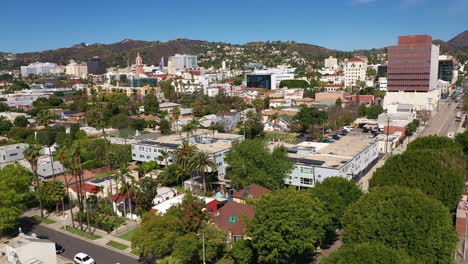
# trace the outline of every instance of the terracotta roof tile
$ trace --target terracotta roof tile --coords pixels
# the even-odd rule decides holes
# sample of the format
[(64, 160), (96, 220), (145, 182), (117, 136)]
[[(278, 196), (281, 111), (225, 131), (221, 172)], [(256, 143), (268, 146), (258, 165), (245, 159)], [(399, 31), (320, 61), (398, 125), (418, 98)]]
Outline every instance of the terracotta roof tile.
[(251, 185), (234, 193), (233, 193), (232, 197), (242, 199), (250, 198), (251, 199), (259, 199), (263, 194), (272, 192), (271, 191), (271, 190), (262, 186), (255, 184), (251, 184)]
[(232, 233), (232, 235), (244, 235), (246, 228), (246, 224), (245, 220), (253, 218), (255, 214), (255, 210), (253, 205), (237, 203), (233, 202), (229, 202), (219, 209), (216, 213), (212, 214), (212, 218), (218, 228)]

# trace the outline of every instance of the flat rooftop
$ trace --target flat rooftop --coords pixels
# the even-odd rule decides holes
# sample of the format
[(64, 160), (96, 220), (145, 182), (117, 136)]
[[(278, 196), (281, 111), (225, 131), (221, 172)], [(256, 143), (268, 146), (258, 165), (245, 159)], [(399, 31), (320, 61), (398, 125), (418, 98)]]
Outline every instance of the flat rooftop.
[[(316, 150), (315, 154), (295, 153), (288, 153), (287, 155), (290, 160), (296, 163), (300, 163), (302, 164), (333, 168), (339, 169), (354, 157), (371, 145), (375, 142), (377, 142), (377, 139), (369, 137), (369, 134), (366, 134), (354, 131), (345, 136), (344, 136), (339, 140), (329, 144), (323, 145), (319, 143), (321, 145), (316, 145)], [(284, 144), (285, 147), (290, 148), (293, 146), (301, 146), (299, 145)]]

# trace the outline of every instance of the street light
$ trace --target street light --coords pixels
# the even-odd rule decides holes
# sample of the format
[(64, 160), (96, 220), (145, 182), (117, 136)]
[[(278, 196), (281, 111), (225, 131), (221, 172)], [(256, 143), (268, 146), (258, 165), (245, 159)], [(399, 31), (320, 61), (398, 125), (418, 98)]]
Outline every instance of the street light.
[(199, 236), (201, 235), (203, 240), (203, 264), (206, 264), (205, 259), (205, 236), (203, 233), (199, 234), (196, 235)]

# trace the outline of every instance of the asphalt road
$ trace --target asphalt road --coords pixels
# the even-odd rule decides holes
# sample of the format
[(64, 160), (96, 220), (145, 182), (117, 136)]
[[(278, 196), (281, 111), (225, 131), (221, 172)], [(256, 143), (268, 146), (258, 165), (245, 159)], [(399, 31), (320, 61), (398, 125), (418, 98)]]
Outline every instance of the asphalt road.
[(453, 100), (449, 106), (449, 101), (445, 100), (441, 100), (439, 111), (427, 122), (426, 127), (421, 133), (421, 136), (437, 135), (440, 136), (447, 136), (450, 131), (456, 133), (459, 125), (459, 123), (455, 122), (456, 108), (457, 104)]
[(65, 251), (61, 256), (73, 261), (74, 256), (79, 252), (85, 253), (95, 259), (96, 263), (103, 264), (113, 264), (117, 263), (124, 264), (134, 264), (139, 263), (137, 260), (126, 255), (118, 253), (114, 251), (83, 240), (65, 234), (51, 229), (41, 225), (36, 225), (32, 227), (31, 232), (34, 233), (38, 236), (40, 236), (52, 241), (60, 244), (64, 247)]

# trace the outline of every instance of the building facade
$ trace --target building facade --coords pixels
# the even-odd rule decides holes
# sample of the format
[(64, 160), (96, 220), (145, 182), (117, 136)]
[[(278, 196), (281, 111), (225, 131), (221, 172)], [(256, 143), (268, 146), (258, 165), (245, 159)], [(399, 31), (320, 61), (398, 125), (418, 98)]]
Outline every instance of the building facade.
[(438, 73), (438, 79), (452, 83), (454, 80), (454, 63), (452, 59), (445, 59), (443, 60), (439, 60), (438, 68), (439, 66)]
[(143, 67), (143, 61), (140, 55), (140, 53), (138, 53), (136, 58), (135, 67), (135, 75), (138, 79), (144, 72)]
[(24, 159), (24, 151), (28, 148), (28, 144), (18, 143), (20, 144), (16, 144), (8, 145), (0, 147), (0, 164), (4, 163), (13, 162), (19, 160)]
[(169, 71), (173, 71), (190, 68), (194, 68), (198, 67), (197, 56), (195, 55), (180, 54), (176, 54), (173, 56), (169, 57), (168, 61), (168, 65)]
[(388, 91), (393, 92), (404, 91), (415, 92), (427, 92), (437, 88), (438, 67), (439, 47), (432, 44), (432, 37), (428, 35), (413, 35), (411, 36), (400, 36), (398, 40), (398, 45), (389, 47), (388, 50)]
[(30, 75), (39, 75), (56, 74), (60, 72), (60, 68), (54, 63), (45, 62), (47, 63), (42, 63), (36, 62), (38, 63), (34, 63), (27, 65), (29, 66), (21, 66), (21, 74), (24, 78)]
[(94, 56), (94, 57), (90, 59), (87, 63), (88, 69), (88, 73), (91, 74), (96, 75), (100, 75), (106, 73), (106, 70), (99, 56)]
[(86, 77), (86, 76), (88, 73), (88, 68), (87, 64), (83, 63), (76, 63), (75, 61), (71, 60), (69, 64), (66, 67), (66, 71), (65, 69), (66, 74), (77, 78)]
[(325, 59), (324, 62), (324, 67), (327, 68), (335, 70), (339, 68), (338, 59), (331, 56), (330, 57)]
[(346, 62), (344, 71), (345, 75), (345, 86), (348, 87), (356, 86), (358, 81), (365, 81), (366, 74), (367, 68), (367, 63), (368, 62), (363, 59), (356, 57), (350, 59)]
[(281, 81), (286, 80), (294, 80), (294, 75), (295, 69), (289, 68), (273, 68), (275, 69), (256, 70), (251, 74), (246, 74), (246, 83), (248, 88), (261, 88), (265, 89), (272, 90), (278, 89)]
[(290, 174), (284, 179), (285, 185), (292, 185), (301, 188), (309, 188), (329, 177), (337, 176), (352, 180), (350, 179), (358, 180), (368, 172), (377, 162), (379, 158), (379, 143), (376, 139), (369, 138), (367, 134), (355, 134), (351, 133), (341, 139), (324, 147), (320, 146), (315, 147), (300, 145), (288, 148), (288, 159), (295, 164)]

